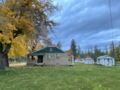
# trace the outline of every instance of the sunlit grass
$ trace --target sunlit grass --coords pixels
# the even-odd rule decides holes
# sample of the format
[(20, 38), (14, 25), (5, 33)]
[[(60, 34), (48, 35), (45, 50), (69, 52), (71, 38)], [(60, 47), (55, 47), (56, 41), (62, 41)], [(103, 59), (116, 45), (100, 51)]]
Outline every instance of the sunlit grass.
[(77, 63), (74, 67), (11, 67), (6, 69), (9, 71), (4, 71), (0, 72), (0, 90), (120, 90), (120, 67), (116, 66), (111, 67), (99, 66), (93, 65), (81, 64)]
[(26, 63), (12, 63), (8, 65), (11, 67), (17, 67), (22, 66), (26, 66)]
[(120, 61), (119, 61), (115, 64), (120, 65)]

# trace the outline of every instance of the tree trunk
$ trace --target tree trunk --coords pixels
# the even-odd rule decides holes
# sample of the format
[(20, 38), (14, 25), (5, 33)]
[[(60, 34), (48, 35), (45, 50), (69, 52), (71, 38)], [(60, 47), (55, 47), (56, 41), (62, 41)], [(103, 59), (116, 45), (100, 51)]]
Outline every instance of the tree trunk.
[(5, 69), (4, 58), (5, 58), (3, 54), (0, 53), (0, 71), (3, 71), (7, 69)]
[(20, 64), (21, 57), (19, 57), (19, 62)]
[(11, 47), (11, 43), (9, 44), (7, 44), (7, 46), (4, 52), (3, 51), (3, 46), (1, 42), (0, 43), (0, 71), (7, 70), (5, 68), (5, 64), (6, 56), (8, 53)]
[(4, 62), (5, 60), (5, 66), (8, 67), (9, 67), (8, 55), (7, 54), (3, 57), (5, 57), (4, 60), (5, 58)]

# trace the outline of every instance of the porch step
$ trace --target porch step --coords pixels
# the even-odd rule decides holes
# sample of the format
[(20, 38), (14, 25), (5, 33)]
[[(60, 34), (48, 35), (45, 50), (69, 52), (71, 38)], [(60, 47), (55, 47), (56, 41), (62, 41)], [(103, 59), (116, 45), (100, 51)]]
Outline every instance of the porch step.
[(34, 66), (36, 64), (32, 63), (28, 63), (25, 65), (30, 66)]

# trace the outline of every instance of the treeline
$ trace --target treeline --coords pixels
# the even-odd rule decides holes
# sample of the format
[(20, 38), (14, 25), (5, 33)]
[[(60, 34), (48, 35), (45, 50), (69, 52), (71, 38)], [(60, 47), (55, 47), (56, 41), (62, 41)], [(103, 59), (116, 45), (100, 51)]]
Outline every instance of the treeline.
[(108, 56), (114, 57), (113, 54), (113, 47), (114, 47), (115, 53), (115, 60), (120, 61), (120, 43), (120, 41), (118, 46), (114, 45), (116, 46), (113, 46), (113, 44), (110, 44), (110, 48), (109, 49), (106, 45), (104, 49), (104, 50), (99, 49), (97, 45), (93, 46), (95, 47), (93, 49), (92, 46), (84, 51), (81, 49), (80, 45), (77, 46), (75, 41), (76, 40), (72, 39), (70, 49), (70, 50), (73, 52), (69, 54), (72, 54), (73, 53), (75, 60), (76, 58), (76, 57), (80, 56), (80, 58), (85, 58), (85, 55), (87, 55), (91, 57), (92, 58), (97, 58), (99, 56), (106, 55), (110, 55)]
[(84, 52), (81, 48), (79, 44), (77, 47), (75, 40), (73, 39), (72, 38), (70, 49), (71, 50), (73, 51), (73, 54), (75, 58), (79, 55), (80, 55), (80, 58), (85, 58), (85, 55), (87, 55), (93, 58), (95, 58), (102, 55), (107, 55), (108, 53), (109, 55), (107, 46), (105, 46), (105, 50), (103, 52), (101, 49), (100, 50), (96, 44), (93, 49), (92, 46), (86, 50)]
[(13, 63), (14, 61), (14, 63), (18, 62), (16, 63), (26, 62), (27, 58), (28, 57), (18, 56), (20, 57), (10, 58), (8, 59), (9, 63)]
[[(99, 49), (97, 45), (96, 44), (92, 50), (92, 46), (90, 50), (89, 47), (87, 50), (83, 51), (80, 49), (80, 46), (78, 46), (77, 51), (78, 52), (77, 55), (80, 55), (81, 58), (84, 58), (86, 54), (87, 55), (91, 57), (91, 58), (95, 58), (102, 55), (108, 55), (108, 50), (101, 51), (103, 50)], [(80, 53), (79, 54), (79, 52), (80, 52)]]
[[(115, 54), (115, 59), (118, 61), (120, 61), (120, 41), (118, 46), (114, 46)], [(109, 55), (113, 57), (114, 57), (113, 54), (113, 48), (111, 46), (110, 49)]]

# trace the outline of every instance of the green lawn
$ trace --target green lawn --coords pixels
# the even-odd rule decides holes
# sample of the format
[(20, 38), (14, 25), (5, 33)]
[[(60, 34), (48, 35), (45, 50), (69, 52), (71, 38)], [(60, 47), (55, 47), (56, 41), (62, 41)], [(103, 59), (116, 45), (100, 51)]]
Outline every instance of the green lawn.
[(6, 69), (9, 71), (4, 71), (0, 72), (0, 90), (120, 90), (120, 67), (117, 66), (109, 67), (102, 66), (90, 65), (76, 63), (74, 67), (11, 67)]
[(119, 61), (115, 64), (120, 65), (120, 61)]

